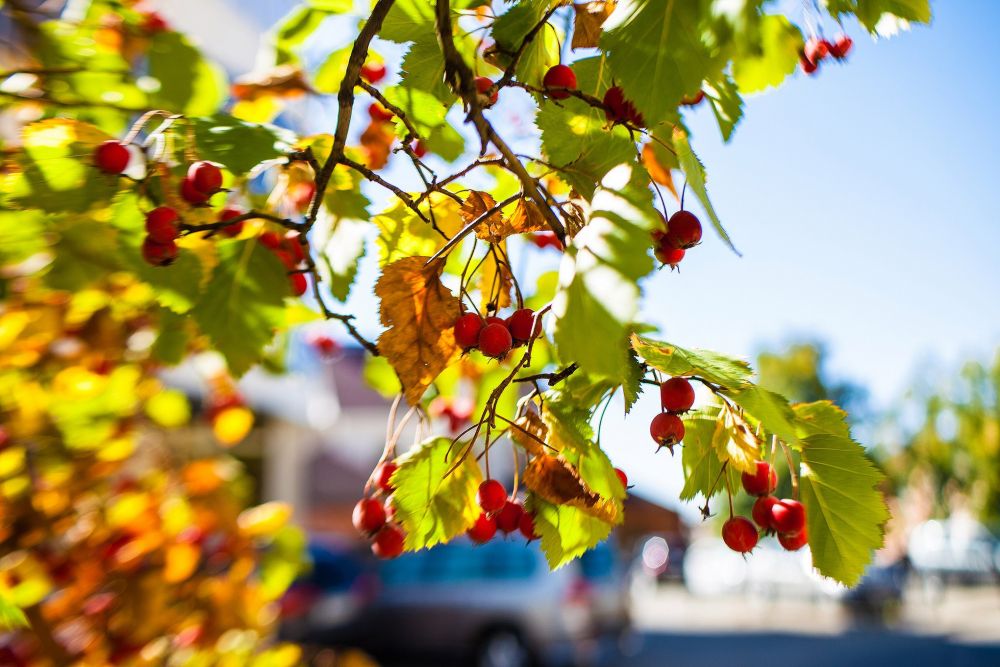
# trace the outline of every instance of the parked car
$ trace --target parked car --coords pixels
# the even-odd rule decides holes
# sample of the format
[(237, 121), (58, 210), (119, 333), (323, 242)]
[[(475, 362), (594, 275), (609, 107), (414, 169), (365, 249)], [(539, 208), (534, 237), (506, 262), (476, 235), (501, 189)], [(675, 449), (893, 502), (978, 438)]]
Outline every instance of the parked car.
[(902, 603), (904, 593), (911, 567), (907, 557), (888, 563), (872, 563), (866, 570), (864, 575), (857, 585), (846, 591), (842, 598), (842, 602), (854, 619), (859, 621), (880, 623), (886, 621), (890, 615), (896, 611)]
[[(380, 658), (435, 658), (435, 665), (452, 658), (479, 667), (527, 667), (531, 665), (585, 664), (610, 647), (629, 626), (627, 590), (619, 560), (613, 547), (604, 543), (563, 568), (551, 572), (537, 543), (497, 540), (479, 547), (466, 540), (457, 541), (381, 563), (365, 557), (362, 568), (352, 577), (333, 577), (329, 590), (323, 589), (322, 564), (299, 585), (321, 589), (299, 616), (286, 625), (285, 636), (310, 644), (358, 647)], [(321, 556), (313, 562), (337, 562), (337, 573), (348, 571), (353, 554), (326, 554), (315, 544), (310, 551)]]

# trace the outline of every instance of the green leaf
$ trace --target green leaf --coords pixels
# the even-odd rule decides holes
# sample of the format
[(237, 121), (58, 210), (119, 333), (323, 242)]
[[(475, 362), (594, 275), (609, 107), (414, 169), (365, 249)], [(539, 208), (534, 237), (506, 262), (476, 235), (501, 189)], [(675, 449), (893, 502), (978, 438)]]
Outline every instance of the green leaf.
[(797, 418), (797, 426), (801, 437), (818, 434), (831, 434), (849, 438), (850, 432), (846, 419), (847, 413), (830, 401), (823, 400), (809, 403), (796, 404), (792, 406)]
[(177, 32), (160, 32), (153, 37), (148, 53), (149, 75), (159, 81), (161, 87), (150, 95), (149, 107), (184, 113), (190, 116), (210, 115), (217, 111), (227, 95), (228, 84), (224, 73), (215, 65), (203, 58), (200, 52)]
[(691, 500), (700, 495), (706, 500), (728, 488), (739, 488), (739, 471), (732, 467), (728, 467), (726, 474), (729, 478), (729, 487), (725, 479), (720, 478), (723, 462), (720, 460), (714, 440), (720, 408), (713, 406), (708, 409), (694, 412), (684, 419), (685, 432), (681, 449), (681, 461), (684, 473), (684, 485), (680, 493), (680, 500)]
[(366, 383), (384, 397), (391, 398), (400, 393), (402, 388), (397, 375), (393, 368), (385, 357), (368, 355), (365, 359), (363, 370), (363, 376)]
[(313, 234), (312, 242), (320, 259), (318, 266), (323, 281), (337, 300), (345, 301), (350, 293), (351, 287), (355, 279), (361, 259), (365, 255), (367, 233), (370, 228), (369, 223), (361, 220), (346, 218), (337, 218), (328, 214), (322, 214), (318, 219)]
[(873, 552), (884, 544), (884, 524), (890, 517), (883, 497), (876, 487), (883, 481), (883, 475), (866, 456), (861, 445), (846, 437), (831, 434), (811, 436), (802, 441), (800, 488), (800, 499), (806, 507), (809, 543), (814, 565), (819, 572), (851, 587), (858, 582), (872, 558)]
[[(476, 494), (483, 475), (470, 452), (465, 452), (462, 442), (452, 447), (451, 439), (442, 437), (428, 440), (405, 454), (397, 460), (399, 467), (392, 477), (392, 483), (395, 488), (393, 499), (397, 519), (406, 532), (406, 549), (413, 550), (427, 548), (452, 539), (468, 530), (473, 524), (481, 512), (476, 501)], [(458, 457), (466, 454), (460, 463)]]
[(841, 15), (851, 13), (855, 14), (862, 25), (873, 34), (877, 34), (877, 26), (885, 13), (903, 20), (924, 23), (929, 23), (932, 17), (931, 9), (929, 0), (823, 0), (830, 13), (837, 17)]
[(26, 211), (0, 211), (0, 267), (20, 262), (48, 249), (44, 235), (46, 219), (43, 212), (36, 210)]
[(275, 332), (284, 322), (284, 299), (289, 293), (288, 279), (285, 268), (277, 257), (253, 239), (221, 242), (217, 244), (219, 263), (202, 296), (191, 312), (201, 331), (209, 337), (217, 350), (226, 358), (231, 372), (239, 377), (261, 358), (265, 346), (273, 339)]
[(122, 268), (117, 247), (116, 230), (105, 222), (92, 219), (70, 218), (60, 218), (55, 228), (56, 240), (51, 248), (53, 259), (45, 276), (46, 284), (55, 289), (74, 291), (90, 286), (103, 279), (109, 274)]
[(622, 165), (609, 174), (594, 197), (591, 218), (566, 249), (560, 271), (560, 286), (553, 303), (555, 319), (554, 339), (559, 359), (576, 361), (582, 371), (597, 378), (607, 378), (617, 385), (628, 382), (630, 376), (628, 342), (629, 326), (638, 312), (639, 294), (638, 281), (652, 270), (653, 264), (649, 255), (649, 232), (660, 219), (652, 205), (652, 196), (638, 169)]
[[(498, 50), (511, 58), (518, 50), (527, 34), (540, 22), (552, 4), (551, 0), (523, 0), (498, 17), (492, 27), (492, 35)], [(516, 73), (516, 78), (523, 83), (534, 86), (541, 86), (544, 75), (548, 68), (559, 63), (558, 40), (551, 29), (542, 29), (531, 42), (521, 57)]]
[(751, 417), (760, 422), (768, 433), (777, 435), (780, 439), (796, 449), (799, 445), (799, 435), (797, 427), (795, 414), (788, 402), (783, 396), (755, 385), (750, 385), (744, 388), (736, 390), (723, 390), (722, 393), (730, 398), (744, 409)]
[(236, 176), (244, 175), (257, 165), (264, 161), (279, 158), (288, 153), (295, 140), (294, 134), (281, 128), (242, 121), (221, 112), (210, 117), (190, 119), (190, 123), (193, 125), (199, 158), (220, 163)]
[(743, 101), (735, 84), (729, 76), (724, 74), (716, 81), (706, 83), (704, 87), (707, 97), (718, 123), (724, 141), (729, 142), (736, 127), (743, 115)]
[(305, 0), (308, 6), (318, 10), (331, 13), (348, 13), (353, 11), (354, 4), (354, 0)]
[(748, 386), (753, 372), (748, 363), (742, 360), (725, 356), (709, 350), (687, 349), (668, 343), (637, 335), (633, 335), (631, 339), (632, 347), (648, 365), (670, 376), (696, 376), (716, 385), (733, 389)]
[(700, 202), (708, 215), (717, 233), (722, 239), (736, 254), (740, 255), (723, 226), (710, 201), (707, 190), (705, 168), (691, 147), (686, 133), (679, 129), (675, 129), (673, 139), (678, 161), (685, 175), (686, 182)]
[(610, 534), (612, 525), (575, 507), (564, 505), (555, 505), (537, 496), (533, 492), (526, 496), (525, 508), (534, 515), (535, 532), (540, 536), (541, 547), (549, 565), (553, 570), (562, 567), (606, 539)]
[(626, 98), (632, 101), (650, 127), (667, 118), (678, 106), (682, 97), (695, 95), (702, 88), (702, 82), (721, 71), (723, 61), (714, 58), (708, 47), (702, 40), (702, 15), (709, 3), (672, 0), (646, 0), (635, 3), (637, 8), (621, 25), (602, 34), (601, 47), (609, 53), (608, 65), (615, 80), (622, 88)]
[(627, 367), (627, 375), (625, 380), (622, 384), (624, 402), (625, 414), (629, 413), (632, 407), (637, 400), (642, 391), (641, 381), (643, 376), (643, 370), (635, 352), (630, 352)]
[[(444, 103), (429, 93), (410, 87), (394, 86), (385, 91), (386, 98), (405, 113), (424, 142), (428, 150), (448, 161), (456, 160), (462, 153), (465, 147), (464, 139), (445, 117), (451, 102)], [(397, 135), (403, 140), (409, 131), (400, 120), (395, 125)]]
[(28, 620), (21, 608), (19, 607), (10, 599), (9, 594), (6, 590), (0, 590), (0, 630), (15, 630), (19, 628), (28, 628), (29, 624)]
[(444, 80), (445, 69), (443, 53), (437, 40), (436, 32), (421, 33), (419, 39), (413, 42), (401, 63), (401, 86), (413, 90), (427, 92), (441, 103), (449, 105), (455, 100), (455, 96)]
[(330, 53), (316, 71), (312, 78), (313, 87), (317, 92), (331, 94), (338, 92), (347, 66), (352, 48), (349, 46)]
[(801, 31), (784, 16), (778, 15), (764, 15), (760, 21), (760, 42), (756, 46), (758, 50), (738, 54), (733, 60), (733, 78), (740, 91), (746, 94), (763, 91), (770, 87), (780, 85), (798, 66), (800, 53), (804, 43)]

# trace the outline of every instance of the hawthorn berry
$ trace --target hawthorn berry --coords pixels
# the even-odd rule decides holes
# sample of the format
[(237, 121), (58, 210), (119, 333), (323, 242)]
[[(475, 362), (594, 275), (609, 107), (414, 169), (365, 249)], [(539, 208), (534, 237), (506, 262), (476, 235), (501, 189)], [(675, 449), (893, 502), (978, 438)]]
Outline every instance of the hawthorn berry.
[(754, 521), (761, 529), (768, 530), (773, 530), (771, 515), (773, 505), (778, 502), (777, 497), (766, 495), (758, 498), (753, 505), (751, 513)]
[(834, 42), (829, 48), (830, 55), (837, 60), (842, 60), (846, 58), (853, 45), (853, 41), (847, 34), (842, 34), (837, 36)]
[(528, 240), (539, 249), (543, 249), (550, 246), (555, 248), (558, 250), (562, 250), (563, 248), (562, 244), (554, 232), (542, 232), (527, 236)]
[(130, 155), (126, 145), (116, 140), (108, 140), (98, 145), (94, 152), (94, 164), (102, 171), (109, 174), (121, 174), (127, 167), (130, 159)]
[(620, 481), (623, 487), (627, 489), (628, 487), (628, 480), (627, 476), (625, 472), (618, 468), (614, 468), (614, 472)]
[(808, 536), (807, 531), (804, 527), (799, 533), (778, 533), (778, 540), (782, 547), (789, 551), (796, 551), (803, 547), (808, 541)]
[[(230, 238), (238, 236), (242, 232), (245, 221), (242, 220), (225, 226), (220, 229), (220, 233)], [(242, 215), (246, 212), (238, 208), (232, 207), (228, 207), (221, 210), (218, 216), (218, 221), (225, 221)]]
[(478, 517), (473, 525), (467, 532), (470, 539), (476, 543), (483, 544), (490, 541), (496, 533), (497, 527), (495, 520), (484, 513)]
[(370, 118), (373, 122), (390, 122), (394, 117), (393, 113), (388, 110), (379, 103), (375, 102), (368, 107), (368, 111)]
[(667, 223), (668, 227), (665, 240), (671, 245), (678, 248), (686, 249), (698, 244), (702, 237), (702, 226), (697, 217), (689, 211), (681, 210), (672, 215)]
[(541, 323), (540, 318), (536, 322), (534, 310), (528, 308), (523, 308), (514, 312), (505, 322), (510, 332), (512, 339), (518, 342), (526, 342), (532, 338), (537, 337), (541, 332)]
[(493, 479), (489, 479), (482, 482), (479, 487), (477, 494), (477, 501), (482, 510), (488, 514), (496, 512), (503, 508), (508, 499), (507, 492), (502, 483)]
[(619, 123), (630, 122), (639, 126), (645, 126), (644, 119), (635, 107), (633, 103), (625, 98), (623, 90), (617, 86), (613, 86), (607, 90), (603, 98), (603, 103), (607, 120)]
[(282, 237), (277, 233), (273, 231), (266, 231), (258, 236), (258, 242), (274, 252), (282, 246)]
[(494, 324), (499, 324), (505, 327), (507, 326), (507, 321), (503, 318), (496, 315), (490, 315), (485, 318), (485, 325)]
[(191, 164), (188, 169), (186, 178), (191, 182), (194, 188), (205, 195), (210, 196), (219, 190), (222, 185), (222, 173), (218, 165), (214, 163), (206, 161), (198, 161)]
[(519, 529), (520, 522), (521, 518), (524, 513), (524, 509), (522, 505), (515, 501), (507, 500), (501, 510), (496, 514), (495, 518), (496, 526), (506, 534), (513, 532)]
[(375, 534), (371, 547), (375, 556), (381, 559), (392, 559), (398, 557), (403, 551), (405, 538), (403, 532), (396, 526), (391, 524), (387, 524)]
[(691, 384), (686, 378), (680, 377), (673, 377), (661, 383), (660, 388), (661, 405), (664, 410), (671, 413), (682, 413), (690, 410), (693, 405), (695, 398), (695, 391)]
[(678, 444), (683, 438), (685, 430), (682, 420), (676, 415), (668, 413), (659, 413), (652, 420), (650, 426), (650, 432), (651, 436), (656, 443), (661, 446), (666, 446), (672, 449), (673, 445)]
[(380, 82), (386, 76), (387, 70), (384, 64), (380, 63), (365, 63), (361, 68), (360, 74), (368, 83), (375, 84)]
[(814, 63), (809, 60), (803, 55), (800, 59), (800, 66), (803, 71), (804, 72), (809, 75), (813, 75), (818, 69), (818, 64)]
[(560, 64), (549, 68), (543, 78), (543, 85), (546, 89), (550, 98), (558, 100), (565, 99), (572, 95), (569, 91), (577, 88), (577, 78), (575, 72), (567, 65)]
[(141, 249), (141, 253), (145, 261), (149, 264), (155, 266), (168, 266), (176, 259), (178, 252), (178, 246), (172, 241), (165, 243), (158, 243), (148, 236), (144, 240)]
[(488, 102), (485, 106), (490, 107), (494, 105), (498, 100), (499, 91), (494, 88), (494, 83), (490, 78), (480, 76), (475, 78), (475, 85), (479, 94), (484, 96), (489, 95)]
[(791, 499), (782, 499), (772, 505), (771, 512), (771, 520), (773, 528), (780, 533), (798, 533), (804, 530), (806, 525), (806, 518), (804, 506), (799, 501)]
[(340, 349), (340, 347), (336, 341), (330, 337), (325, 335), (318, 335), (312, 338), (311, 343), (320, 354), (325, 357), (330, 357), (337, 353)]
[(301, 296), (305, 294), (308, 288), (308, 282), (304, 273), (297, 272), (289, 274), (290, 288), (294, 296)]
[(831, 45), (828, 41), (815, 37), (811, 37), (806, 42), (803, 51), (804, 58), (813, 64), (817, 65), (829, 55)]
[(381, 528), (385, 524), (386, 518), (384, 508), (382, 503), (376, 499), (372, 498), (363, 498), (356, 503), (352, 515), (352, 522), (356, 530), (360, 533), (368, 535), (373, 534)]
[(734, 551), (741, 553), (748, 553), (755, 547), (758, 541), (758, 532), (752, 522), (744, 517), (737, 516), (731, 518), (723, 525), (722, 532), (723, 539), (727, 546)]
[(668, 265), (672, 268), (676, 268), (678, 264), (682, 261), (687, 251), (682, 248), (677, 248), (670, 246), (659, 246), (654, 252), (655, 257), (664, 265)]
[(479, 337), (478, 346), (480, 350), (485, 356), (498, 359), (504, 357), (511, 350), (513, 342), (510, 332), (504, 324), (494, 322), (486, 325), (481, 331)]
[(426, 147), (421, 140), (415, 140), (412, 145), (412, 149), (415, 156), (419, 159), (424, 157), (428, 152)]
[(699, 90), (695, 95), (690, 97), (686, 96), (681, 99), (681, 104), (685, 106), (696, 106), (702, 102), (705, 98), (705, 94), (703, 90)]
[(179, 217), (175, 209), (168, 206), (160, 206), (147, 213), (145, 220), (145, 227), (148, 237), (157, 244), (169, 244), (175, 241), (178, 235), (178, 231), (177, 224)]
[(391, 461), (385, 461), (377, 466), (373, 477), (376, 484), (380, 490), (388, 494), (393, 492), (394, 488), (390, 481), (392, 476), (398, 468), (397, 464)]
[(474, 348), (478, 345), (480, 333), (483, 328), (484, 324), (478, 313), (466, 313), (459, 317), (454, 326), (454, 334), (457, 344), (464, 349)]
[(210, 196), (198, 189), (190, 179), (186, 178), (181, 181), (180, 193), (181, 197), (187, 202), (192, 205), (198, 206), (203, 205), (209, 200)]
[(773, 492), (777, 486), (777, 475), (775, 470), (767, 461), (757, 461), (754, 473), (743, 472), (741, 476), (742, 485), (748, 494), (756, 496), (765, 496)]
[(521, 515), (518, 528), (522, 535), (529, 541), (530, 541), (540, 538), (535, 531), (535, 525), (534, 516), (529, 512), (525, 511)]

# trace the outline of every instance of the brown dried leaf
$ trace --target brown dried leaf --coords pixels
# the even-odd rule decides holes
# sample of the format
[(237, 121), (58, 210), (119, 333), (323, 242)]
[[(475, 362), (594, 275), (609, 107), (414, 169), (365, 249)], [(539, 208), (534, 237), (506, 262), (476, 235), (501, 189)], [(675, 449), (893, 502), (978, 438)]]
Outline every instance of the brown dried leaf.
[(602, 26), (607, 19), (617, 6), (616, 0), (598, 0), (573, 5), (575, 15), (573, 36), (571, 45), (573, 49), (584, 48), (593, 48), (598, 46), (602, 30)]
[(534, 456), (524, 470), (524, 485), (540, 497), (554, 504), (575, 507), (588, 514), (611, 523), (617, 523), (619, 516), (618, 508), (612, 500), (603, 498), (588, 487), (575, 468), (560, 456)]
[(285, 98), (297, 97), (314, 92), (309, 84), (301, 67), (293, 64), (284, 64), (264, 71), (247, 74), (235, 80), (232, 86), (232, 95), (238, 100), (255, 100), (262, 97), (269, 96)]
[[(497, 205), (492, 196), (485, 192), (471, 190), (468, 195), (460, 210), (464, 224), (469, 224)], [(508, 225), (499, 210), (477, 225), (475, 230), (477, 237), (491, 243), (496, 243), (504, 238), (501, 232)]]
[(653, 181), (659, 184), (666, 186), (676, 200), (680, 200), (673, 181), (671, 170), (663, 164), (658, 158), (653, 143), (650, 142), (645, 144), (642, 150), (642, 160), (644, 165)]
[(515, 421), (515, 425), (510, 429), (510, 436), (512, 440), (532, 456), (546, 456), (546, 450), (544, 444), (548, 432), (548, 428), (537, 413), (533, 411), (529, 411)]
[(509, 225), (513, 233), (524, 233), (542, 231), (546, 231), (550, 229), (545, 220), (543, 215), (535, 203), (528, 199), (522, 198), (517, 203), (514, 210), (509, 219)]
[(388, 161), (392, 146), (396, 138), (394, 133), (388, 128), (392, 126), (386, 123), (372, 122), (359, 138), (366, 154), (365, 164), (372, 170), (378, 170), (385, 166)]
[(507, 258), (506, 242), (501, 241), (485, 258), (479, 272), (479, 287), (481, 295), (481, 306), (484, 311), (493, 312), (512, 305), (511, 292), (513, 284), (513, 278)]
[(398, 374), (407, 401), (412, 405), (417, 405), (427, 388), (451, 362), (458, 352), (452, 328), (460, 313), (460, 301), (440, 280), (445, 261), (438, 260), (426, 266), (427, 257), (414, 256), (404, 258), (386, 266), (376, 284), (375, 293), (380, 299), (380, 315), (382, 323), (389, 328), (379, 337), (378, 348)]

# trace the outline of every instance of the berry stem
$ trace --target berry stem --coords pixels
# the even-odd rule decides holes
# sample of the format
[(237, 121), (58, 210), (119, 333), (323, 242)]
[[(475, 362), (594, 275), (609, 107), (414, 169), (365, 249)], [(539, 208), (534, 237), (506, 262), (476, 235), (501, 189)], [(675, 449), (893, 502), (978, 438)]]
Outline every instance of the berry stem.
[(728, 474), (725, 478), (726, 490), (727, 491), (729, 510), (730, 518), (733, 518), (735, 513), (734, 509), (733, 496), (729, 476), (728, 478)]
[(798, 477), (796, 473), (793, 458), (790, 450), (786, 444), (779, 440), (782, 449), (785, 455), (788, 466), (793, 492), (793, 499), (798, 500), (799, 496), (799, 492)]

